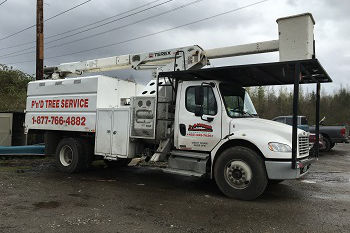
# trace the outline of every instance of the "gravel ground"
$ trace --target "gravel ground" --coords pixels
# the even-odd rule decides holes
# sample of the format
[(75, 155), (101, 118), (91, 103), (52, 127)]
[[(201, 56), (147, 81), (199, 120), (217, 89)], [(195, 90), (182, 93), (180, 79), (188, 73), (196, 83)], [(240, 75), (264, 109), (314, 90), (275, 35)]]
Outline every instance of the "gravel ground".
[(97, 163), (93, 170), (80, 174), (69, 175), (56, 172), (51, 158), (9, 159), (0, 161), (0, 232), (153, 232), (315, 232), (350, 232), (350, 145), (339, 144), (331, 152), (322, 155), (309, 174), (300, 180), (286, 181), (277, 185), (269, 186), (266, 192), (258, 200), (247, 202), (229, 199), (222, 195), (213, 182), (208, 180), (164, 174), (160, 170), (142, 167), (129, 167), (117, 170), (105, 168), (102, 163)]

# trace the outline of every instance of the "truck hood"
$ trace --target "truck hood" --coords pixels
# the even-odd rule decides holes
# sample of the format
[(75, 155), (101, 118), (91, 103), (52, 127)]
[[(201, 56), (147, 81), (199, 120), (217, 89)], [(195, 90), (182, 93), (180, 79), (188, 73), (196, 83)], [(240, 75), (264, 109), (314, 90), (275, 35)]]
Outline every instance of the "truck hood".
[[(292, 137), (292, 126), (282, 123), (274, 121), (258, 118), (238, 118), (232, 120), (233, 128), (233, 132), (240, 132), (238, 131), (246, 132), (251, 131), (256, 132), (258, 131), (267, 133), (263, 134), (268, 138), (268, 141), (277, 141), (280, 137), (284, 139), (284, 143), (289, 142), (286, 144), (291, 145)], [(307, 136), (308, 135), (304, 130), (298, 129), (298, 135), (303, 135)]]

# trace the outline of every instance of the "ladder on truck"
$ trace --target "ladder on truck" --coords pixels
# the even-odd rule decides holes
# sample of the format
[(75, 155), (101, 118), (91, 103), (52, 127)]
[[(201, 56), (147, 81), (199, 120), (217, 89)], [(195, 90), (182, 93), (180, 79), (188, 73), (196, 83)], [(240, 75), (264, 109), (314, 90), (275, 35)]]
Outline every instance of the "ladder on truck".
[[(156, 105), (155, 103), (156, 111), (155, 109), (156, 115), (155, 138), (160, 138), (161, 140), (160, 144), (156, 151), (152, 157), (153, 161), (159, 160), (159, 156), (163, 157), (170, 152), (173, 139), (173, 134), (175, 111), (176, 98), (177, 88), (177, 81), (172, 79), (168, 77), (164, 77), (160, 80), (158, 73), (156, 76)], [(183, 69), (181, 70), (186, 70), (185, 57), (185, 52), (181, 50), (175, 52), (174, 59), (174, 71), (176, 71), (178, 66), (177, 63), (177, 57), (180, 53), (183, 57)], [(166, 128), (165, 135), (157, 135), (157, 130), (160, 123)], [(171, 93), (171, 99), (166, 100), (167, 93), (169, 90), (169, 86)], [(163, 86), (164, 95), (162, 96), (160, 91)], [(164, 114), (160, 115), (160, 110), (164, 110)]]

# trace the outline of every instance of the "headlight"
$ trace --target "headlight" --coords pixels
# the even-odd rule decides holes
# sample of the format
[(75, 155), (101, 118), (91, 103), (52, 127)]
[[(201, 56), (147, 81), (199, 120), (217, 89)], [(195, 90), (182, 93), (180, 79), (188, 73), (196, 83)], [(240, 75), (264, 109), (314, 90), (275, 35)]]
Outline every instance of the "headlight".
[(292, 152), (292, 148), (288, 145), (280, 143), (275, 142), (272, 142), (268, 143), (268, 146), (271, 151), (278, 152)]

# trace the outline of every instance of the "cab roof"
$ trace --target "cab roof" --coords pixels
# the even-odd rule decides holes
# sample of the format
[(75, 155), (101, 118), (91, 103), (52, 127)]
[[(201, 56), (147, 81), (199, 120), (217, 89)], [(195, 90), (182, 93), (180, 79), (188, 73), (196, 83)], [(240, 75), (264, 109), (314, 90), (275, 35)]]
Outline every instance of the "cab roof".
[(300, 64), (302, 77), (299, 84), (322, 83), (332, 82), (332, 80), (317, 59), (309, 59), (307, 60), (301, 60), (280, 62), (264, 63), (243, 65), (229, 66), (191, 70), (164, 72), (159, 73), (159, 77), (165, 77), (174, 78), (178, 80), (190, 81), (199, 80), (219, 80), (224, 82), (235, 83), (243, 87), (258, 86), (285, 85), (294, 84), (295, 70), (296, 65)]

